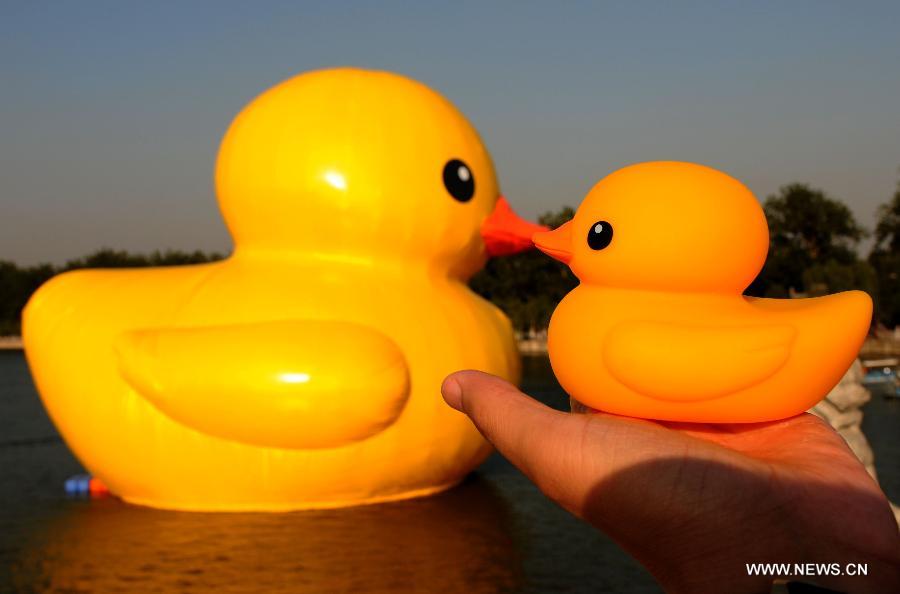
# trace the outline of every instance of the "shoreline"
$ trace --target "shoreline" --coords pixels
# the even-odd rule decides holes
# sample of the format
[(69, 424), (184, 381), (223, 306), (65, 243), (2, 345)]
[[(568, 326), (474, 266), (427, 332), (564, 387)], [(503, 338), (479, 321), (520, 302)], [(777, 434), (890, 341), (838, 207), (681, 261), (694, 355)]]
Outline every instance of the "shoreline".
[(0, 336), (0, 350), (23, 350), (23, 342), (21, 336)]
[(515, 338), (519, 353), (522, 355), (544, 355), (548, 354), (547, 337), (546, 331), (532, 334), (515, 333)]

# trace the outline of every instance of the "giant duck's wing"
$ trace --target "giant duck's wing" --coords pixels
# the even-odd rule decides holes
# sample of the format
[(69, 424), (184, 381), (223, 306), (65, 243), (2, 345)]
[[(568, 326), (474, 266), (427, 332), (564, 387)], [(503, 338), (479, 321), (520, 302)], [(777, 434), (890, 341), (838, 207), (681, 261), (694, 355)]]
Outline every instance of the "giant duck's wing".
[(204, 327), (149, 328), (124, 333), (116, 343), (120, 372), (132, 388), (172, 418), (195, 429), (226, 439), (257, 445), (286, 448), (317, 448), (336, 447), (374, 435), (392, 423), (403, 409), (409, 393), (409, 376), (405, 358), (395, 342), (376, 330), (352, 323), (333, 321), (290, 320), (270, 322)]

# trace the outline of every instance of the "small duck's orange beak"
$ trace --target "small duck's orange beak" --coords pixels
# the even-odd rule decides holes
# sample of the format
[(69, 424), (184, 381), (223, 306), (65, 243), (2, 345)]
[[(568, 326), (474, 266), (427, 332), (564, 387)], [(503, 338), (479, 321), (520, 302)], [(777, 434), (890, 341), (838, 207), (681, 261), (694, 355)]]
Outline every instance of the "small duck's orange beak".
[(534, 233), (532, 240), (537, 248), (546, 254), (562, 262), (567, 264), (571, 261), (572, 255), (571, 247), (572, 235), (571, 222), (566, 222), (555, 230)]
[(532, 248), (532, 236), (537, 232), (546, 231), (547, 227), (526, 221), (517, 215), (503, 196), (499, 196), (493, 211), (482, 225), (481, 232), (488, 256), (493, 257), (511, 255)]

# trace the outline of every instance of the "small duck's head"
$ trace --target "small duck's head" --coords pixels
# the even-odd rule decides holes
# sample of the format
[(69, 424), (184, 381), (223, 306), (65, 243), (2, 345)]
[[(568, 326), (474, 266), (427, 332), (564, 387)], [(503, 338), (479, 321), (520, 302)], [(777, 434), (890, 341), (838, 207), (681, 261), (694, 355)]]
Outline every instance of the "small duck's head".
[(500, 194), (492, 162), (475, 129), (456, 108), (436, 92), (413, 80), (386, 72), (341, 68), (304, 73), (281, 83), (254, 99), (236, 118), (222, 141), (217, 164), (216, 183), (221, 210), (235, 241), (236, 255), (264, 252), (360, 263), (391, 260), (407, 266), (420, 262), (465, 277), (480, 269), (486, 255), (502, 255), (531, 247), (531, 235), (542, 228), (517, 218)]
[(554, 231), (535, 234), (534, 241), (539, 249), (569, 265), (576, 276), (584, 283), (632, 289), (697, 292), (741, 292), (751, 283), (762, 267), (768, 250), (768, 228), (762, 209), (752, 193), (740, 181), (711, 168), (686, 162), (648, 162), (628, 166), (609, 175), (596, 184), (586, 197), (572, 220)]

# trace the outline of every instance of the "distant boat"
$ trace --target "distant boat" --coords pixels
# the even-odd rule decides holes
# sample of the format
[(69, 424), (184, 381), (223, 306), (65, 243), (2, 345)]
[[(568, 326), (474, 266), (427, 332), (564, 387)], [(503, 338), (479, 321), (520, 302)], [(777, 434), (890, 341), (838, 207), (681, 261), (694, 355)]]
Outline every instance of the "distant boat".
[(886, 390), (879, 390), (885, 397), (894, 398), (900, 398), (900, 378), (898, 378), (896, 367), (900, 364), (900, 359), (893, 357), (888, 358), (865, 360), (861, 361), (865, 372), (862, 383), (867, 386), (872, 387), (886, 385), (890, 387)]

